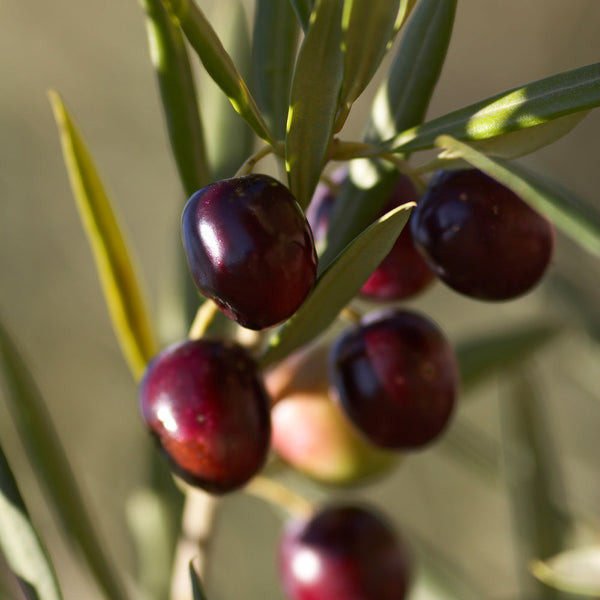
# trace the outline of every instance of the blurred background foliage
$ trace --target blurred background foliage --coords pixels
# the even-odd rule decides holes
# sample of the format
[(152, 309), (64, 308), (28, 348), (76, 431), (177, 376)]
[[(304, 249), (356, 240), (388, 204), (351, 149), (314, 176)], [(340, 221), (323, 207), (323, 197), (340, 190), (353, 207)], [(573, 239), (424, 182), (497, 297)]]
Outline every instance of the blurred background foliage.
[[(48, 403), (50, 411), (105, 538), (125, 569), (134, 569), (133, 548), (126, 534), (125, 505), (148, 475), (148, 440), (138, 416), (136, 388), (114, 338), (88, 247), (75, 210), (46, 93), (50, 87), (60, 90), (78, 120), (128, 230), (149, 290), (152, 310), (164, 343), (180, 338), (185, 330), (178, 298), (179, 218), (184, 199), (169, 148), (147, 44), (142, 11), (137, 2), (4, 1), (0, 7), (0, 132), (0, 195), (3, 207), (0, 222), (0, 314), (20, 343)], [(531, 599), (540, 592), (524, 568), (535, 547), (597, 543), (600, 538), (600, 359), (599, 262), (559, 235), (555, 258), (545, 283), (524, 299), (504, 304), (486, 304), (463, 298), (439, 284), (410, 304), (434, 317), (456, 343), (545, 319), (565, 326), (531, 358), (511, 362), (511, 368), (465, 389), (456, 425), (442, 443), (406, 459), (391, 477), (344, 493), (366, 497), (386, 509), (439, 577), (460, 598), (525, 599), (519, 590), (531, 588)], [(526, 3), (460, 0), (449, 53), (428, 114), (430, 118), (512, 87), (598, 60), (600, 4), (594, 0), (530, 0)], [(239, 494), (226, 500), (218, 521), (210, 578), (219, 599), (279, 598), (273, 559), (279, 516), (257, 501)], [(0, 438), (34, 518), (56, 562), (65, 597), (96, 597), (68, 551), (46, 506), (4, 403), (0, 403)], [(550, 175), (599, 208), (597, 165), (600, 111), (594, 111), (567, 136), (522, 162)], [(343, 137), (359, 137), (376, 84), (356, 103)], [(214, 96), (213, 84), (199, 76), (200, 98)], [(535, 540), (549, 531), (566, 533), (560, 540)], [(231, 133), (231, 145), (247, 134), (240, 122), (240, 131)], [(324, 491), (308, 485), (308, 492), (320, 498)], [(531, 513), (531, 498), (545, 511)], [(430, 598), (425, 586), (414, 597)], [(535, 451), (545, 459), (536, 465)]]

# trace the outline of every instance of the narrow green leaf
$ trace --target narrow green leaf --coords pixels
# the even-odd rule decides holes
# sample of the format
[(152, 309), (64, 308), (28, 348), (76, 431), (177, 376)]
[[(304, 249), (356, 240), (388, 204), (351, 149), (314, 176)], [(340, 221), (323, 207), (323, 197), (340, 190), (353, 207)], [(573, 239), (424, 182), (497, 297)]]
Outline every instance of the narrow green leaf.
[(281, 0), (257, 0), (254, 21), (252, 55), (252, 87), (257, 103), (263, 114), (267, 123), (277, 139), (284, 139), (290, 96), (292, 74), (295, 61), (299, 30), (297, 20), (289, 3)]
[(466, 141), (483, 140), (507, 133), (536, 126), (566, 115), (600, 106), (600, 62), (558, 74), (501, 93), (398, 134), (383, 144), (382, 149), (397, 152), (409, 152), (431, 148), (439, 135), (447, 135)]
[(195, 569), (192, 562), (190, 562), (189, 567), (189, 572), (191, 580), (192, 591), (193, 595), (193, 600), (207, 600), (200, 578)]
[(407, 20), (411, 13), (417, 1), (418, 0), (400, 0), (400, 7), (397, 16), (395, 26), (395, 33), (397, 33), (401, 28)]
[(1, 322), (0, 324), (0, 366), (7, 392), (6, 396), (8, 405), (30, 460), (45, 487), (48, 496), (69, 540), (74, 543), (84, 558), (100, 587), (111, 600), (124, 600), (128, 597), (114, 567), (108, 557), (93, 525), (68, 461), (40, 392), (17, 348)]
[(577, 243), (595, 255), (600, 255), (600, 212), (583, 209), (584, 204), (559, 186), (555, 186), (546, 182), (540, 177), (520, 167), (492, 159), (470, 146), (448, 136), (440, 136), (435, 145), (448, 149), (455, 156), (461, 157), (475, 167), (483, 171), (507, 187), (554, 223), (560, 229)]
[[(456, 6), (456, 0), (421, 0), (407, 24), (388, 75), (378, 92), (372, 108), (366, 139), (375, 143), (399, 130), (415, 126), (423, 120), (441, 71), (450, 39)], [(398, 177), (398, 172), (388, 164), (366, 159), (350, 161), (350, 178), (341, 189), (331, 216), (326, 250), (320, 260), (319, 267), (324, 270), (342, 249), (374, 220), (385, 205)], [(401, 10), (407, 11), (412, 7), (402, 5)]]
[(534, 561), (531, 566), (531, 573), (546, 585), (571, 593), (595, 597), (600, 596), (600, 545), (577, 548), (562, 552), (545, 561)]
[(168, 133), (176, 164), (185, 194), (189, 196), (210, 182), (210, 175), (206, 157), (202, 124), (196, 95), (196, 91), (188, 56), (182, 34), (161, 0), (141, 0), (146, 13), (146, 27), (151, 59), (157, 76)]
[(300, 24), (302, 28), (305, 32), (307, 31), (309, 26), (311, 14), (313, 8), (314, 0), (290, 0), (290, 4), (293, 9)]
[(481, 336), (460, 341), (454, 346), (460, 367), (462, 387), (470, 387), (501, 371), (507, 370), (519, 364), (557, 336), (562, 329), (556, 325), (548, 323), (533, 323), (524, 325), (516, 329), (491, 332)]
[(290, 190), (302, 207), (307, 207), (320, 176), (332, 136), (339, 94), (342, 83), (344, 66), (341, 45), (342, 36), (341, 23), (344, 0), (317, 0), (310, 26), (300, 49), (293, 78), (290, 106), (287, 123), (286, 150), (286, 166)]
[(344, 53), (345, 69), (344, 80), (341, 93), (340, 104), (346, 104), (351, 105), (360, 95), (371, 80), (391, 44), (395, 31), (396, 20), (399, 12), (400, 0), (346, 0), (344, 8), (342, 46)]
[(25, 596), (31, 600), (62, 600), (62, 595), (59, 588), (55, 572), (47, 553), (32, 523), (13, 474), (3, 451), (0, 446), (0, 545), (8, 565), (21, 584)]
[[(220, 89), (211, 81), (205, 81), (202, 94), (202, 102), (206, 136), (208, 143), (207, 150), (214, 180), (232, 177), (252, 152), (255, 139), (253, 132), (232, 106)], [(214, 3), (209, 14), (212, 25), (229, 55), (236, 65), (241, 76), (246, 78), (250, 75), (251, 57), (251, 45), (246, 16), (243, 5), (239, 0), (232, 0), (228, 2), (218, 2)]]
[(157, 352), (157, 345), (145, 300), (141, 288), (132, 256), (129, 250), (121, 227), (91, 157), (77, 128), (58, 93), (51, 91), (49, 95), (60, 136), (64, 159), (79, 213), (94, 256), (96, 266), (113, 325), (123, 353), (135, 378), (140, 377), (147, 363)]
[(390, 138), (410, 127), (415, 127), (423, 121), (446, 56), (452, 32), (456, 8), (456, 0), (421, 0), (406, 27), (387, 77), (379, 88), (372, 106), (367, 140), (376, 141)]
[(274, 145), (275, 141), (244, 81), (231, 58), (224, 48), (217, 35), (203, 13), (193, 0), (166, 0), (171, 6), (188, 40), (198, 55), (208, 73), (227, 96), (235, 109), (255, 132), (260, 137), (270, 144)]
[(407, 221), (414, 203), (407, 203), (385, 214), (356, 238), (319, 278), (312, 293), (296, 313), (279, 331), (272, 339), (260, 362), (263, 367), (280, 360), (324, 331), (334, 320), (352, 298), (357, 295), (366, 280), (389, 252)]

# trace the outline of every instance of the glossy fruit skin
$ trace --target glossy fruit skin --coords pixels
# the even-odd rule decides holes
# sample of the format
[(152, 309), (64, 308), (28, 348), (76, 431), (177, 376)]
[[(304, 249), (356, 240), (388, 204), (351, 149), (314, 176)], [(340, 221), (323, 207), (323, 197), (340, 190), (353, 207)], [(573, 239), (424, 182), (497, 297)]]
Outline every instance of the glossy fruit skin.
[(270, 442), (270, 401), (254, 361), (242, 347), (232, 342), (201, 339), (182, 342), (169, 347), (154, 358), (148, 365), (140, 386), (139, 403), (142, 416), (174, 472), (187, 482), (215, 494), (229, 492), (241, 486), (260, 470), (265, 460)]
[(459, 382), (458, 364), (453, 349), (437, 325), (419, 313), (406, 310), (387, 309), (372, 313), (363, 319), (360, 325), (349, 330), (338, 339), (332, 348), (329, 360), (330, 379), (334, 395), (353, 424), (374, 444), (388, 449), (405, 450), (418, 449), (432, 442), (443, 432), (453, 413)]
[[(403, 229), (394, 245), (388, 254), (361, 288), (360, 295), (371, 300), (384, 302), (408, 299), (425, 290), (435, 279), (435, 275), (414, 245), (409, 225)], [(324, 183), (319, 185), (307, 212), (308, 219), (317, 241), (325, 238), (329, 221), (335, 200), (335, 194)], [(398, 179), (393, 191), (380, 216), (407, 202), (417, 202), (418, 194), (410, 179), (402, 175)], [(336, 184), (341, 185), (348, 169), (334, 171), (332, 178)]]
[(402, 600), (406, 597), (411, 569), (408, 550), (388, 523), (373, 510), (363, 506), (351, 505), (333, 505), (324, 508), (308, 520), (296, 520), (288, 523), (281, 536), (278, 555), (279, 576), (287, 600)]
[(303, 302), (314, 285), (317, 269), (317, 258), (311, 231), (303, 212), (288, 189), (272, 177), (260, 174), (251, 175), (215, 182), (196, 192), (187, 202), (182, 217), (182, 235), (188, 263), (194, 282), (203, 295), (214, 300), (224, 313), (245, 327), (256, 330), (266, 329), (282, 322), (291, 316)]
[(411, 220), (411, 231), (417, 247), (437, 276), (453, 289), (470, 297), (491, 301), (509, 300), (525, 294), (535, 286), (546, 271), (553, 253), (555, 234), (551, 223), (532, 209), (510, 190), (481, 171), (471, 169), (439, 173), (433, 180), (413, 213)]
[(265, 375), (265, 383), (274, 403), (271, 412), (272, 434), (272, 447), (284, 461), (310, 478), (323, 484), (337, 486), (358, 484), (386, 472), (398, 462), (398, 454), (375, 447), (359, 434), (330, 396), (327, 374), (327, 362), (328, 346), (308, 347), (290, 356)]

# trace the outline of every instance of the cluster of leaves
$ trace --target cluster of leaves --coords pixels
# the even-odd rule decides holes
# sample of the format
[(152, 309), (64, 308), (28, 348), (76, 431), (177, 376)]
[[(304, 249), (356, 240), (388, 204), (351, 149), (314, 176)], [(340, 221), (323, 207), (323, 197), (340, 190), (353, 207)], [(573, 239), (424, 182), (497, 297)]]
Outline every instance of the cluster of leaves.
[[(171, 145), (184, 192), (188, 196), (214, 179), (231, 176), (245, 160), (247, 169), (268, 151), (284, 164), (288, 186), (304, 209), (329, 161), (350, 160), (350, 178), (342, 187), (320, 260), (318, 281), (310, 297), (291, 319), (271, 334), (259, 359), (262, 367), (273, 365), (326, 330), (388, 252), (408, 219), (411, 206), (403, 206), (374, 221), (388, 196), (399, 169), (414, 177), (436, 169), (471, 165), (491, 175), (551, 219), (560, 230), (595, 255), (600, 255), (600, 214), (582, 210), (583, 203), (554, 183), (510, 161), (556, 140), (573, 128), (591, 109), (600, 105), (600, 62), (514, 88), (429, 121), (423, 121), (448, 49), (457, 0), (257, 0), (252, 37), (248, 35), (237, 1), (229, 32), (238, 47), (230, 53), (194, 0), (143, 0), (152, 61), (157, 75)], [(124, 354), (136, 380), (159, 346), (130, 250), (90, 154), (61, 98), (54, 92), (49, 95), (60, 132), (65, 161), (81, 218), (91, 245), (112, 320)], [(2, 363), (15, 418), (32, 459), (43, 479), (68, 538), (79, 550), (106, 596), (118, 600), (130, 597), (96, 534), (39, 393), (7, 332), (1, 331)], [(62, 598), (50, 561), (34, 529), (5, 457), (0, 453), (0, 544), (27, 597), (54, 600)], [(551, 326), (533, 324), (530, 328), (470, 341), (457, 348), (466, 384), (533, 351), (556, 332)], [(352, 106), (372, 79), (399, 31), (403, 31), (389, 70), (376, 95), (363, 139), (348, 141), (339, 137)], [(247, 127), (220, 103), (200, 107), (187, 48), (191, 48)], [(568, 577), (559, 573), (566, 561), (558, 559), (537, 565), (537, 573), (548, 582), (568, 588)], [(419, 163), (419, 151), (439, 149), (435, 159)], [(195, 599), (204, 597), (198, 580), (192, 573)], [(535, 435), (525, 434), (536, 456)], [(257, 137), (266, 146), (252, 155)], [(242, 57), (252, 57), (252, 64), (242, 70)], [(587, 589), (600, 594), (597, 581)], [(232, 130), (238, 143), (230, 145)]]

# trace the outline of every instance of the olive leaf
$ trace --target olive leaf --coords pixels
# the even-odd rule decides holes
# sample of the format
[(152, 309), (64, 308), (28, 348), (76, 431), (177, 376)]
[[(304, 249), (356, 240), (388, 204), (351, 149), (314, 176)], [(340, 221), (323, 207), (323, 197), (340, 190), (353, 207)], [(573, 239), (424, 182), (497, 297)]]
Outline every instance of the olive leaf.
[(0, 446), (0, 546), (10, 569), (16, 576), (26, 597), (30, 600), (62, 600), (62, 596), (57, 580), (54, 568), (33, 524), (19, 490), (15, 479), (2, 448)]
[(595, 63), (590, 65), (564, 72), (503, 92), (400, 133), (382, 144), (379, 150), (406, 153), (433, 147), (437, 136), (448, 135), (464, 141), (474, 141), (487, 139), (511, 132), (536, 126), (566, 115), (600, 106), (600, 63)]
[(261, 366), (265, 367), (273, 362), (278, 361), (320, 334), (331, 324), (346, 305), (359, 291), (370, 275), (390, 251), (408, 219), (414, 203), (407, 203), (387, 213), (370, 226), (347, 247), (318, 279), (313, 291), (292, 318), (271, 338), (270, 343), (260, 360)]
[(146, 27), (151, 59), (157, 76), (167, 128), (172, 150), (184, 191), (187, 197), (210, 182), (210, 174), (207, 162), (202, 123), (196, 96), (196, 91), (188, 56), (183, 37), (179, 28), (163, 5), (162, 0), (143, 0), (142, 4), (146, 13)]
[(157, 352), (157, 344), (151, 321), (133, 257), (126, 241), (124, 233), (89, 152), (70, 114), (57, 92), (51, 91), (49, 96), (60, 135), (63, 155), (76, 204), (90, 245), (112, 322), (123, 353), (135, 378), (140, 377), (147, 363)]
[(448, 136), (440, 136), (436, 141), (436, 146), (444, 148), (452, 152), (453, 156), (462, 158), (475, 167), (483, 171), (510, 189), (517, 195), (547, 217), (560, 229), (577, 243), (593, 254), (600, 255), (600, 213), (582, 209), (584, 204), (559, 186), (552, 185), (533, 173), (515, 165), (492, 159), (469, 145)]
[(179, 21), (186, 37), (197, 54), (208, 73), (227, 96), (234, 108), (244, 119), (257, 135), (270, 144), (274, 145), (275, 141), (264, 120), (246, 84), (230, 56), (224, 48), (219, 38), (201, 10), (192, 0), (167, 0), (173, 12)]
[(300, 24), (302, 28), (306, 33), (307, 28), (308, 29), (312, 10), (314, 4), (314, 0), (289, 0), (289, 1)]

